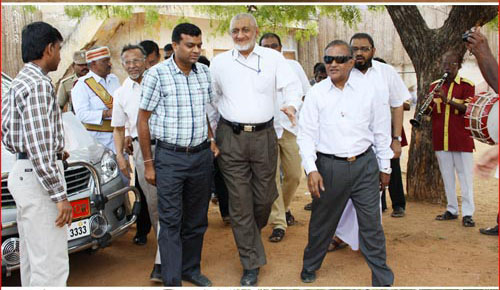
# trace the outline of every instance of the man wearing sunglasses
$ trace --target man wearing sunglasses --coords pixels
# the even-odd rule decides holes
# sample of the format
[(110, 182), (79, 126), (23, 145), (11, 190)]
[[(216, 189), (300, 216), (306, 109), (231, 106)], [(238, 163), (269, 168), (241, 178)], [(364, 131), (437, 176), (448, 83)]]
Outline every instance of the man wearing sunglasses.
[(301, 279), (304, 283), (313, 283), (316, 278), (316, 272), (321, 265), (348, 199), (352, 200), (358, 216), (361, 251), (372, 271), (372, 286), (387, 286), (393, 284), (394, 275), (386, 263), (385, 235), (381, 224), (379, 186), (387, 186), (389, 182), (390, 160), (393, 156), (391, 148), (389, 104), (376, 96), (372, 83), (361, 75), (352, 72), (354, 62), (350, 46), (342, 40), (334, 40), (326, 46), (324, 60), (330, 78), (313, 86), (307, 94), (300, 115), (297, 142), (299, 146), (303, 165), (308, 175), (308, 187), (313, 199), (309, 230), (308, 243), (304, 251)]
[[(285, 113), (282, 112), (278, 109), (283, 106), (285, 100), (282, 93), (278, 91), (278, 96), (274, 125), (278, 139), (278, 164), (276, 176), (276, 180), (279, 196), (273, 204), (268, 223), (273, 227), (272, 235), (268, 237), (270, 242), (279, 242), (284, 238), (287, 227), (295, 224), (295, 219), (289, 208), (292, 199), (299, 185), (302, 174), (300, 157), (296, 141), (297, 127), (292, 124)], [(306, 74), (300, 64), (296, 60), (287, 59), (287, 63), (289, 64), (292, 71), (299, 78), (301, 85), (301, 96), (305, 96), (310, 87)], [(259, 39), (259, 45), (276, 50), (281, 53), (282, 47), (281, 41), (279, 36), (273, 33), (266, 33)], [(281, 179), (281, 170), (283, 173), (283, 179)]]
[(284, 57), (276, 51), (256, 45), (258, 30), (255, 18), (251, 14), (241, 13), (232, 18), (229, 31), (234, 43), (234, 49), (217, 55), (213, 60), (210, 67), (213, 89), (221, 117), (216, 131), (217, 141), (221, 153), (218, 162), (227, 186), (229, 195), (229, 211), (232, 228), (243, 268), (243, 275), (240, 281), (241, 286), (257, 286), (259, 270), (267, 261), (261, 237), (261, 229), (267, 224), (273, 202), (278, 196), (275, 180), (277, 164), (277, 137), (273, 125), (277, 100), (276, 93), (282, 90), (286, 103), (281, 109), (295, 125), (295, 114), (301, 102), (302, 93), (297, 77), (292, 72)]

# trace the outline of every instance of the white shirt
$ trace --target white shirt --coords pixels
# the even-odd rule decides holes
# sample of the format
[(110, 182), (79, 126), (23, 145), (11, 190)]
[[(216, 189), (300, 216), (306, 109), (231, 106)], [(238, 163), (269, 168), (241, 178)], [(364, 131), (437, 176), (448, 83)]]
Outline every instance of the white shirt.
[(285, 106), (293, 106), (298, 110), (301, 100), (301, 91), (299, 82), (295, 74), (290, 74), (290, 67), (283, 56), (277, 51), (256, 45), (246, 59), (235, 49), (217, 55), (213, 60), (210, 67), (215, 103), (218, 103), (218, 109), (222, 117), (229, 121), (248, 124), (268, 122), (274, 116), (277, 99), (276, 92), (282, 90), (285, 97)]
[(116, 89), (120, 87), (119, 79), (113, 74), (109, 74), (105, 79), (90, 71), (87, 74), (79, 79), (71, 91), (73, 105), (77, 118), (83, 123), (98, 125), (102, 125), (102, 111), (107, 109), (107, 108), (100, 98), (96, 95), (84, 81), (89, 78), (92, 77), (99, 83), (113, 96)]
[(386, 102), (393, 108), (402, 106), (405, 101), (411, 98), (411, 95), (408, 90), (402, 79), (393, 67), (387, 64), (378, 61), (372, 60), (372, 66), (364, 74), (356, 68), (352, 69), (352, 73), (357, 73), (363, 75), (374, 84), (377, 97), (383, 96)]
[(135, 81), (127, 77), (120, 88), (117, 89), (114, 94), (112, 120), (111, 125), (114, 127), (126, 127), (126, 136), (130, 136), (134, 138), (138, 136), (136, 124), (137, 122), (139, 108), (142, 89), (141, 85)]
[(389, 105), (386, 100), (376, 97), (371, 83), (360, 75), (351, 73), (342, 91), (334, 86), (330, 78), (325, 79), (311, 88), (306, 97), (300, 113), (297, 141), (302, 159), (303, 166), (307, 173), (318, 170), (315, 164), (317, 152), (335, 155), (339, 157), (349, 157), (356, 156), (366, 151), (372, 144), (379, 163), (379, 168), (390, 168), (390, 160), (394, 155), (390, 148), (391, 140), (390, 130), (391, 126), (390, 116), (385, 112), (389, 110)]
[[(279, 110), (285, 106), (285, 98), (280, 90), (277, 94), (278, 98), (276, 110), (275, 115), (275, 120), (274, 125), (276, 133), (278, 138), (282, 138), (283, 130), (285, 129), (295, 135), (297, 135), (298, 131), (298, 126), (293, 126), (291, 122), (286, 114)], [(300, 81), (301, 86), (301, 90), (300, 92), (301, 96), (305, 96), (310, 87), (311, 87), (306, 75), (301, 65), (297, 61), (288, 59), (286, 61), (290, 66), (292, 70)], [(296, 118), (300, 112), (296, 111)], [(300, 106), (303, 104), (300, 102)]]

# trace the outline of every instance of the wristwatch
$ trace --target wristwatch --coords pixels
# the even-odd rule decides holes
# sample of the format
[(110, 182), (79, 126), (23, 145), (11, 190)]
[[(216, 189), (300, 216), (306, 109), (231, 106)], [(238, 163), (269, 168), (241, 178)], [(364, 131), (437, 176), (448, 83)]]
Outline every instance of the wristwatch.
[(384, 169), (380, 169), (380, 172), (387, 174), (391, 174), (392, 172), (392, 168), (382, 168)]
[(393, 136), (392, 139), (394, 140), (398, 140), (396, 141), (402, 142), (402, 137), (400, 136)]
[(208, 142), (215, 142), (215, 138), (212, 137), (212, 138), (207, 139), (210, 141)]

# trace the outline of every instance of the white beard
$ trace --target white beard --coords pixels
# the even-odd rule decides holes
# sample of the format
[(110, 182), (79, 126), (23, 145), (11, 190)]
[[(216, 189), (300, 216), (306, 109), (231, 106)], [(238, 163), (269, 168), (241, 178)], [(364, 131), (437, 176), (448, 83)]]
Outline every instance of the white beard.
[(239, 51), (246, 51), (252, 48), (255, 44), (256, 38), (252, 38), (248, 43), (243, 45), (235, 44), (234, 45), (235, 49)]

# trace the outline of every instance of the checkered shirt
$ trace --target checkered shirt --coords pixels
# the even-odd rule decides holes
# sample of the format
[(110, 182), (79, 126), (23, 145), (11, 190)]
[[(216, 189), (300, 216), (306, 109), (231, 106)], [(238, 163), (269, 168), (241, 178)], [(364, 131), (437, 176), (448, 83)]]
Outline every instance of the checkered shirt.
[(62, 152), (64, 147), (63, 127), (60, 109), (58, 105), (51, 79), (43, 73), (40, 67), (32, 63), (27, 63), (13, 81), (9, 90), (2, 100), (2, 142), (6, 149), (12, 153), (26, 152), (32, 163), (36, 174), (43, 187), (47, 190), (51, 198), (55, 202), (67, 199), (64, 187), (64, 180), (56, 164), (57, 158), (57, 153)]
[(208, 67), (199, 63), (194, 64), (188, 76), (183, 73), (174, 62), (174, 57), (170, 58), (152, 67), (146, 72), (142, 82), (142, 93), (140, 109), (153, 112), (149, 121), (150, 129), (153, 138), (172, 144), (180, 146), (195, 146), (200, 144), (206, 140), (208, 133), (206, 115), (206, 104), (212, 102), (212, 94), (210, 73)]

